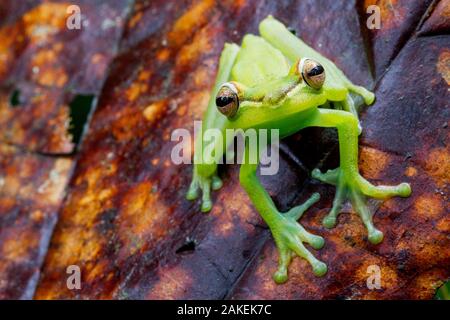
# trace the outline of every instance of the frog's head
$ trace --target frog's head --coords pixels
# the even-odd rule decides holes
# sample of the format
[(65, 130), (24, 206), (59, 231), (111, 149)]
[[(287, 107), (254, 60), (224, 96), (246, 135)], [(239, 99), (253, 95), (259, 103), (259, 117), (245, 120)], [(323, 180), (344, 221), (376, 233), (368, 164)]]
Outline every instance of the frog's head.
[(231, 120), (235, 120), (242, 115), (252, 111), (257, 106), (259, 113), (270, 110), (278, 109), (286, 100), (287, 96), (298, 95), (313, 95), (316, 93), (320, 93), (326, 77), (326, 73), (324, 67), (318, 62), (309, 58), (302, 58), (293, 64), (288, 74), (284, 77), (265, 82), (252, 87), (248, 87), (243, 84), (234, 81), (225, 83), (221, 86), (216, 97), (216, 104), (218, 111)]

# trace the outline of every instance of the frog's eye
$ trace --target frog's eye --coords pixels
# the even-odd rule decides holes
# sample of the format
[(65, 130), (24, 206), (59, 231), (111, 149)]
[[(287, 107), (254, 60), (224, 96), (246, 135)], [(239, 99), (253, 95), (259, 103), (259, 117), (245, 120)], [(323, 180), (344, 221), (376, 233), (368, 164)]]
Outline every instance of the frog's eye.
[(219, 112), (230, 118), (234, 116), (237, 112), (239, 108), (239, 98), (238, 91), (235, 85), (231, 83), (224, 83), (221, 87), (216, 97), (216, 105)]
[(301, 70), (301, 74), (306, 84), (315, 89), (320, 89), (323, 85), (325, 81), (325, 71), (322, 65), (316, 61), (312, 59), (307, 58), (303, 58), (299, 64), (299, 70)]

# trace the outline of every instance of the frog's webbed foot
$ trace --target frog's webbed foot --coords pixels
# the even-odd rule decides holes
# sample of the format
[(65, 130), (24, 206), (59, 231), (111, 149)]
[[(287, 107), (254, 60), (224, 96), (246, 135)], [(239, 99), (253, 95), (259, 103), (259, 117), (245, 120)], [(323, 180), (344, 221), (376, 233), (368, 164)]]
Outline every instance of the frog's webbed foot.
[(383, 239), (383, 233), (374, 227), (372, 219), (373, 213), (371, 213), (367, 205), (367, 198), (370, 197), (384, 200), (395, 196), (408, 197), (411, 193), (411, 189), (409, 183), (402, 183), (396, 186), (375, 186), (362, 177), (359, 173), (353, 174), (347, 174), (339, 168), (322, 173), (318, 168), (312, 171), (312, 177), (326, 183), (331, 184), (336, 186), (336, 192), (332, 208), (328, 215), (323, 220), (323, 225), (328, 228), (334, 227), (345, 200), (349, 199), (352, 204), (353, 208), (360, 216), (368, 231), (368, 238), (371, 243), (376, 244), (380, 243)]
[(304, 246), (303, 241), (309, 244), (315, 249), (319, 249), (323, 247), (324, 243), (324, 239), (320, 236), (314, 235), (305, 230), (297, 221), (306, 210), (313, 204), (319, 200), (319, 194), (316, 193), (302, 205), (293, 208), (281, 216), (271, 228), (274, 239), (279, 252), (279, 265), (278, 269), (274, 274), (273, 279), (278, 283), (283, 283), (287, 281), (288, 277), (288, 268), (293, 256), (297, 255), (310, 263), (316, 276), (323, 276), (327, 271), (327, 265), (315, 258)]
[(186, 194), (186, 198), (189, 200), (194, 200), (198, 198), (200, 191), (202, 192), (201, 207), (201, 212), (207, 212), (211, 210), (212, 206), (211, 194), (211, 190), (217, 190), (221, 188), (223, 184), (219, 176), (215, 173), (211, 176), (205, 176), (198, 174), (196, 170), (194, 170), (193, 178), (189, 188)]

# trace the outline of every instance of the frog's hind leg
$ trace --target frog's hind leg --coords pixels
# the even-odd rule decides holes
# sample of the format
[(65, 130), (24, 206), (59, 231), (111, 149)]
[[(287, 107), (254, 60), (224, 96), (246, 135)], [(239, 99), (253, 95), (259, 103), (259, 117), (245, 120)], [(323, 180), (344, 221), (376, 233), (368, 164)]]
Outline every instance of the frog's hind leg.
[[(327, 268), (325, 264), (314, 257), (311, 252), (306, 249), (302, 242), (307, 242), (315, 249), (321, 249), (324, 244), (324, 240), (319, 236), (312, 234), (307, 231), (299, 224), (297, 224), (298, 230), (298, 237), (292, 237), (288, 243), (283, 237), (274, 235), (275, 230), (273, 231), (275, 242), (279, 252), (279, 259), (278, 268), (273, 277), (276, 283), (284, 283), (288, 278), (288, 268), (293, 257), (296, 255), (308, 261), (313, 268), (313, 271), (317, 277), (326, 274)], [(290, 220), (295, 221), (297, 216), (290, 214), (294, 211), (303, 211), (303, 212), (313, 204), (319, 200), (319, 194), (315, 194), (303, 204), (292, 209), (287, 213), (282, 215)], [(297, 210), (298, 207), (304, 207), (303, 209)]]
[(411, 194), (411, 189), (408, 183), (404, 183), (394, 186), (374, 186), (360, 175), (358, 169), (358, 121), (350, 112), (325, 109), (318, 109), (316, 115), (305, 121), (305, 126), (337, 127), (338, 131), (340, 151), (340, 167), (322, 174), (318, 169), (313, 170), (312, 174), (313, 178), (336, 186), (337, 189), (332, 208), (328, 215), (324, 218), (323, 222), (324, 226), (330, 228), (334, 226), (338, 215), (342, 208), (343, 203), (347, 198), (351, 201), (354, 209), (360, 216), (368, 231), (368, 237), (369, 241), (375, 244), (380, 243), (383, 238), (383, 233), (374, 227), (372, 220), (372, 214), (367, 205), (367, 198), (386, 199), (396, 196), (407, 197)]
[[(303, 204), (294, 208), (283, 214), (279, 212), (269, 195), (260, 182), (256, 175), (257, 164), (252, 164), (246, 159), (240, 170), (240, 181), (250, 198), (252, 202), (271, 230), (274, 239), (279, 252), (279, 266), (273, 277), (278, 284), (287, 281), (288, 275), (288, 267), (294, 254), (308, 261), (312, 267), (315, 275), (320, 276), (324, 275), (327, 270), (326, 265), (315, 257), (303, 244), (303, 242), (309, 243), (314, 249), (319, 249), (324, 246), (324, 241), (322, 237), (307, 232), (297, 221), (306, 210), (319, 199), (319, 195), (315, 194)], [(247, 146), (245, 155), (249, 154)]]
[(319, 180), (328, 184), (336, 185), (338, 178), (339, 169), (335, 169), (329, 170), (325, 173), (320, 172), (320, 170), (316, 169), (314, 169), (312, 175), (313, 173), (314, 178)]
[(356, 212), (358, 212), (368, 231), (369, 239), (372, 243), (378, 243), (382, 241), (383, 237), (382, 233), (374, 227), (372, 220), (372, 214), (368, 208), (367, 201), (368, 197), (385, 200), (395, 196), (408, 197), (411, 191), (410, 186), (406, 183), (402, 183), (396, 186), (374, 186), (358, 174), (352, 184), (348, 174), (338, 168), (334, 170), (337, 176), (337, 181), (331, 181), (326, 176), (329, 172), (325, 174), (321, 173), (318, 169), (313, 170), (312, 174), (313, 178), (336, 186), (336, 192), (332, 207), (328, 215), (322, 220), (325, 227), (330, 228), (334, 227), (343, 204), (346, 199), (350, 200)]
[(309, 199), (302, 204), (298, 206), (294, 207), (287, 212), (286, 211), (285, 216), (291, 218), (295, 220), (299, 220), (306, 211), (308, 209), (315, 203), (320, 200), (320, 195), (318, 193), (314, 193)]
[(312, 173), (312, 177), (325, 183), (337, 186), (336, 187), (336, 192), (331, 211), (328, 214), (323, 221), (324, 226), (328, 228), (333, 227), (336, 223), (337, 217), (341, 211), (344, 202), (347, 196), (347, 191), (343, 182), (339, 178), (339, 168), (330, 170), (323, 174), (319, 169), (314, 169)]

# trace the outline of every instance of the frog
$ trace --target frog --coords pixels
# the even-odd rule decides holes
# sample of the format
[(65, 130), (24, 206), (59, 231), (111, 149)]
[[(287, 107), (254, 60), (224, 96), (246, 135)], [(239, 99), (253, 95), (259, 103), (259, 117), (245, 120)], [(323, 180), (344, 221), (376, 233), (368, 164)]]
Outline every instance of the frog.
[[(312, 178), (337, 187), (331, 209), (322, 220), (325, 231), (335, 226), (345, 203), (349, 201), (367, 229), (367, 240), (374, 245), (383, 241), (383, 232), (375, 227), (369, 204), (370, 197), (381, 201), (394, 197), (408, 197), (411, 193), (411, 184), (404, 182), (397, 185), (375, 186), (359, 174), (358, 159), (358, 140), (362, 129), (358, 115), (358, 106), (362, 104), (369, 106), (375, 102), (375, 94), (364, 87), (355, 84), (330, 60), (309, 46), (281, 22), (269, 15), (259, 23), (259, 35), (245, 34), (240, 45), (233, 43), (226, 43), (221, 54), (216, 77), (202, 123), (202, 131), (213, 128), (223, 133), (228, 129), (278, 130), (280, 140), (308, 127), (336, 128), (338, 138), (340, 162), (338, 167), (324, 172), (317, 168), (311, 171)], [(288, 269), (293, 258), (297, 256), (306, 260), (312, 268), (314, 275), (320, 277), (327, 273), (328, 266), (307, 249), (306, 244), (318, 251), (326, 244), (324, 238), (306, 230), (299, 221), (305, 212), (320, 199), (320, 194), (314, 193), (303, 203), (283, 212), (279, 211), (270, 195), (260, 182), (257, 172), (261, 151), (272, 143), (270, 136), (263, 146), (251, 151), (247, 142), (245, 146), (244, 160), (240, 166), (239, 179), (251, 202), (271, 231), (278, 253), (278, 266), (272, 278), (278, 285), (288, 281)], [(194, 144), (193, 177), (186, 194), (187, 200), (195, 200), (201, 196), (201, 212), (209, 212), (212, 207), (211, 192), (221, 189), (223, 182), (217, 173), (221, 157), (227, 156), (229, 140), (222, 146), (216, 145), (206, 151), (201, 134)], [(251, 156), (256, 156), (257, 161), (249, 161)], [(208, 161), (198, 161), (206, 157)]]

